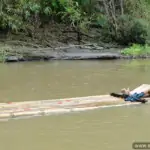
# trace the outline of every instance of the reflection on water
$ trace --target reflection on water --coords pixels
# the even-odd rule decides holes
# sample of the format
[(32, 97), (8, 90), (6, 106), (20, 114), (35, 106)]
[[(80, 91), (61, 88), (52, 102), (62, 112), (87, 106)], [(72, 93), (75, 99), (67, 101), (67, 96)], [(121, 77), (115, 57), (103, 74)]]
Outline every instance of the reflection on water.
[[(97, 150), (101, 149), (106, 150), (132, 150), (132, 141), (149, 141), (150, 139), (149, 129), (150, 123), (149, 119), (150, 115), (150, 109), (149, 105), (143, 105), (139, 106), (125, 107), (106, 109), (97, 110), (86, 112), (62, 115), (60, 116), (53, 116), (34, 118), (26, 120), (15, 120), (7, 122), (0, 122), (0, 148), (3, 150), (67, 150)], [(138, 61), (124, 60), (122, 61), (63, 61), (41, 62), (6, 64), (0, 64), (1, 73), (0, 74), (0, 102), (14, 101), (36, 100), (58, 98), (82, 96), (105, 94), (114, 91), (118, 91), (124, 87), (128, 87), (133, 88), (141, 84), (145, 83), (149, 84), (150, 68), (150, 60)]]

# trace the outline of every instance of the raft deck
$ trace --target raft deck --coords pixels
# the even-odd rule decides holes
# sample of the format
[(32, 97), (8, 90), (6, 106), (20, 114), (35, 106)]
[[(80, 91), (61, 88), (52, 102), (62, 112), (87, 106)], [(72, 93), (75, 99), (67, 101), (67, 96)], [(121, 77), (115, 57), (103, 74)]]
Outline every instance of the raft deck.
[[(89, 110), (98, 108), (113, 107), (129, 105), (137, 105), (142, 104), (137, 102), (132, 103), (130, 102), (126, 102), (122, 99), (113, 97), (109, 95), (101, 95), (97, 96), (80, 97), (72, 98), (59, 99), (49, 100), (32, 101), (22, 102), (0, 103), (0, 121), (5, 120), (16, 119), (32, 117), (39, 116), (45, 116), (54, 114), (67, 113), (72, 112)], [(144, 91), (145, 90), (150, 88), (150, 85), (146, 84), (144, 84), (130, 92), (132, 93)], [(147, 98), (147, 100), (150, 100), (150, 98)]]

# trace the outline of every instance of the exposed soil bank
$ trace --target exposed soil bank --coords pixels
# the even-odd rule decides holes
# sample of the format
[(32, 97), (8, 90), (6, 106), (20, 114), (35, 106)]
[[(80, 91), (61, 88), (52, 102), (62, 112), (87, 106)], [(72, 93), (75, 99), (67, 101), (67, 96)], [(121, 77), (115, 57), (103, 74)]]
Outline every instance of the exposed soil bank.
[(100, 31), (98, 29), (94, 29), (90, 31), (89, 31), (88, 35), (83, 35), (82, 38), (80, 45), (78, 45), (78, 38), (76, 33), (68, 32), (70, 33), (64, 33), (64, 29), (65, 27), (58, 25), (57, 27), (56, 24), (53, 28), (49, 28), (47, 27), (45, 32), (39, 30), (34, 38), (32, 38), (27, 35), (22, 34), (20, 33), (17, 35), (8, 35), (8, 37), (3, 37), (5, 38), (0, 37), (0, 61), (7, 62), (33, 61), (46, 60), (92, 60), (96, 59), (100, 60), (109, 59), (121, 59), (142, 58), (150, 58), (150, 56), (143, 56), (137, 57), (125, 56), (121, 55), (121, 51), (125, 48), (122, 46), (118, 45), (115, 43), (103, 43), (101, 39)]
[(72, 46), (56, 48), (52, 49), (53, 48), (27, 48), (15, 49), (11, 49), (11, 54), (9, 54), (6, 56), (5, 57), (5, 61), (7, 62), (24, 61), (43, 60), (78, 60), (97, 59), (117, 59), (121, 57), (119, 50), (112, 48), (106, 50), (104, 47), (98, 47), (90, 45), (90, 46), (85, 45), (79, 46), (72, 45)]
[(49, 48), (21, 48), (8, 50), (4, 57), (5, 62), (12, 62), (27, 61), (31, 61), (46, 60), (44, 61), (53, 60), (95, 60), (93, 59), (101, 60), (120, 59), (127, 59), (146, 58), (150, 58), (150, 56), (141, 56), (135, 57), (129, 56), (125, 56), (121, 54), (121, 49), (119, 48), (112, 48), (106, 49), (103, 47), (99, 47), (95, 48), (92, 46), (74, 46), (76, 45), (72, 46), (57, 48), (53, 49)]
[(49, 48), (22, 48), (12, 48), (8, 50), (6, 50), (4, 58), (5, 63), (6, 62), (12, 62), (27, 61), (31, 61), (46, 60), (44, 61), (53, 60), (95, 60), (93, 59), (101, 60), (120, 59), (126, 59), (145, 58), (150, 58), (150, 56), (137, 56), (139, 57), (125, 56), (121, 55), (121, 48), (108, 48), (96, 46), (93, 46), (92, 44), (90, 45), (84, 45), (80, 46), (74, 45), (66, 47), (54, 48), (55, 49)]

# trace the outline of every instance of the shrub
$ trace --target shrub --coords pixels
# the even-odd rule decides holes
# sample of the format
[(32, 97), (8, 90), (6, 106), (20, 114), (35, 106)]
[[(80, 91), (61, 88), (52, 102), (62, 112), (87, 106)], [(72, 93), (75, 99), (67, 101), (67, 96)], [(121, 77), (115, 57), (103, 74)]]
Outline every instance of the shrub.
[(143, 46), (138, 44), (134, 44), (131, 46), (132, 47), (126, 48), (121, 52), (123, 55), (132, 56), (139, 56), (146, 55), (150, 55), (150, 46), (147, 45)]
[(116, 41), (117, 42), (120, 44), (127, 45), (129, 45), (133, 43), (145, 44), (147, 39), (147, 34), (148, 30), (145, 22), (143, 21), (144, 22), (134, 19), (133, 17), (127, 15), (121, 16), (120, 16), (118, 20), (117, 31), (116, 33), (114, 29), (113, 29), (110, 23), (108, 21), (104, 28), (103, 33), (104, 40), (107, 36), (107, 39)]

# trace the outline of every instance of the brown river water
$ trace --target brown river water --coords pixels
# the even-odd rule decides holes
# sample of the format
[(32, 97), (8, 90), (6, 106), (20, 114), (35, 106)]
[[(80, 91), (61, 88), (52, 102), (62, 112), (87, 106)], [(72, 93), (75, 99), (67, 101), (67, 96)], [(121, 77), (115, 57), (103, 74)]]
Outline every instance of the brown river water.
[[(0, 150), (132, 150), (132, 144), (134, 141), (145, 142), (150, 142), (150, 107), (149, 103), (144, 105), (119, 107), (94, 110), (90, 111), (60, 115), (49, 116), (18, 120), (13, 120), (6, 122), (0, 122)], [(150, 84), (150, 60), (112, 60), (110, 61), (61, 61), (39, 62), (33, 62), (5, 64), (0, 64), (0, 102), (21, 101), (40, 100), (86, 96), (105, 94), (112, 92), (118, 92), (121, 88), (128, 87), (132, 89), (142, 84)]]

